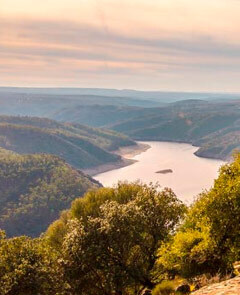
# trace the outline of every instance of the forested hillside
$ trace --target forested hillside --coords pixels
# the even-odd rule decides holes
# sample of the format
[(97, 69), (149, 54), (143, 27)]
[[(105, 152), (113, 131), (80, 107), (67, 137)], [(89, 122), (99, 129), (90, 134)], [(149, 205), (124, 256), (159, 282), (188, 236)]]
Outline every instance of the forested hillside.
[[(20, 237), (9, 239), (5, 237), (4, 232), (0, 232), (0, 294), (18, 294), (31, 295), (35, 294), (104, 295), (130, 295), (134, 294), (171, 295), (180, 295), (187, 294), (211, 282), (216, 282), (235, 275), (239, 272), (234, 268), (235, 262), (240, 260), (239, 234), (240, 228), (240, 204), (239, 200), (240, 184), (240, 155), (236, 155), (234, 162), (223, 166), (213, 188), (199, 195), (197, 200), (188, 208), (182, 203), (170, 189), (162, 189), (153, 185), (144, 185), (140, 183), (120, 183), (113, 188), (101, 188), (86, 193), (83, 198), (76, 199), (69, 210), (64, 212), (58, 220), (51, 224), (44, 236), (36, 239), (25, 237)], [(60, 183), (65, 186), (71, 180), (67, 178)], [(204, 294), (205, 289), (195, 294)]]
[(121, 157), (110, 152), (124, 146), (135, 145), (136, 143), (125, 136), (112, 131), (97, 129), (77, 124), (73, 124), (61, 123), (43, 118), (15, 117), (0, 116), (0, 147), (22, 154), (43, 153), (53, 154), (63, 158), (70, 164), (75, 167), (83, 169), (95, 167), (103, 164), (121, 161)]
[[(136, 140), (150, 140), (171, 141), (188, 142), (201, 147), (196, 155), (213, 158), (229, 159), (234, 149), (240, 148), (240, 102), (236, 101), (212, 103), (207, 101), (189, 100), (175, 103), (164, 108), (156, 109), (152, 115), (142, 116), (134, 118), (109, 126), (113, 130), (124, 133)], [(158, 109), (158, 114), (155, 113)]]
[(128, 120), (130, 118), (137, 118), (140, 116), (145, 116), (154, 112), (158, 111), (151, 108), (145, 108), (124, 106), (106, 105), (83, 105), (76, 107), (69, 107), (62, 109), (59, 111), (54, 113), (51, 117), (56, 120), (84, 124), (95, 127), (105, 127), (107, 128), (112, 125), (121, 122)]
[(49, 155), (19, 155), (0, 149), (0, 228), (6, 230), (7, 236), (16, 236), (21, 235), (36, 236), (45, 231), (49, 224), (56, 219), (61, 211), (68, 208), (74, 199), (81, 196), (89, 189), (95, 188), (101, 186), (97, 182), (85, 175), (81, 172), (73, 169), (62, 160), (55, 156)]

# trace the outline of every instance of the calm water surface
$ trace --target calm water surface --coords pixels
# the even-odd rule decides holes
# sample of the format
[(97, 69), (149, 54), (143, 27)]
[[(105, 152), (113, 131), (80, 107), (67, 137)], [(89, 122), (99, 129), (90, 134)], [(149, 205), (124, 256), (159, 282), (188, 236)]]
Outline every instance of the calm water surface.
[[(213, 184), (216, 177), (217, 177), (220, 166), (224, 164), (224, 161), (201, 158), (194, 155), (194, 152), (199, 149), (188, 144), (163, 142), (143, 142), (151, 146), (147, 151), (131, 158), (139, 161), (129, 166), (99, 174), (93, 177), (106, 186), (112, 186), (118, 182), (126, 180), (131, 181), (140, 180), (145, 183), (153, 182), (154, 183), (158, 182), (163, 187), (168, 187), (172, 188), (179, 198), (186, 202), (190, 202), (201, 192), (205, 189), (209, 189)], [(164, 169), (172, 169), (174, 173), (164, 174), (159, 174), (155, 172)]]

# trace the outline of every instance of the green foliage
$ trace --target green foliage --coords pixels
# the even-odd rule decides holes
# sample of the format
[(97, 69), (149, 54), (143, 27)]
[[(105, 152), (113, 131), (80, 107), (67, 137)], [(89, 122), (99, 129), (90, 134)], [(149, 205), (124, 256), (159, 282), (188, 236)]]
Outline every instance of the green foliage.
[(6, 230), (8, 236), (24, 235), (37, 236), (42, 232), (45, 231), (49, 224), (59, 217), (59, 212), (69, 207), (72, 201), (76, 198), (83, 195), (90, 188), (98, 187), (99, 185), (90, 178), (80, 172), (73, 169), (62, 160), (52, 155), (20, 155), (8, 153), (0, 153), (0, 227)]
[(213, 240), (217, 246), (218, 254), (228, 266), (240, 258), (240, 247), (239, 249), (240, 239), (240, 185), (239, 181), (240, 177), (240, 154), (236, 154), (234, 162), (231, 163), (222, 167), (219, 177), (215, 182), (214, 188), (209, 193), (206, 198), (203, 209), (208, 219), (208, 222), (210, 226), (210, 233)]
[(25, 237), (21, 237), (9, 239), (5, 239), (2, 235), (0, 239), (0, 295), (39, 295), (46, 294), (51, 295), (60, 294), (57, 290), (65, 285), (61, 282), (61, 278), (57, 264), (57, 257), (44, 241), (39, 239), (35, 240)]
[(187, 284), (184, 284), (184, 280), (177, 278), (179, 279), (169, 280), (163, 280), (162, 282), (155, 286), (155, 287), (152, 291), (152, 295), (186, 295), (190, 293), (185, 288), (185, 291), (180, 291), (179, 292), (178, 287), (182, 286), (183, 287), (189, 286), (189, 290), (190, 289), (192, 288)]
[(126, 295), (139, 294), (144, 288), (152, 288), (159, 279), (156, 270), (157, 250), (168, 238), (175, 228), (185, 211), (185, 207), (176, 197), (172, 191), (167, 189), (160, 191), (158, 187), (151, 185), (143, 185), (139, 183), (120, 183), (114, 188), (95, 190), (86, 194), (83, 200), (75, 201), (70, 210), (63, 212), (60, 219), (52, 224), (44, 237), (37, 239), (32, 239), (24, 236), (15, 238), (7, 239), (4, 232), (0, 230), (0, 295), (7, 295), (50, 294), (67, 295), (113, 295), (117, 294)]
[(84, 198), (78, 198), (73, 201), (71, 208), (68, 213), (65, 213), (61, 215), (60, 219), (53, 223), (49, 228), (47, 232), (47, 235), (52, 246), (59, 250), (59, 245), (61, 245), (63, 241), (64, 235), (67, 231), (67, 224), (70, 219), (75, 218), (80, 219), (85, 222), (87, 221), (89, 216), (94, 217), (99, 217), (101, 211), (101, 207), (105, 202), (110, 201), (115, 201), (120, 204), (125, 204), (134, 199), (140, 194), (144, 194), (145, 187), (137, 182), (133, 183), (129, 183), (119, 183), (113, 188), (100, 188), (96, 190), (91, 190), (84, 195)]
[[(92, 216), (75, 219), (70, 220), (67, 227), (67, 233), (64, 238), (62, 253), (63, 259), (63, 266), (65, 277), (74, 294), (127, 294), (129, 289), (136, 290), (140, 290), (145, 287), (152, 288), (158, 278), (155, 271), (155, 264), (157, 257), (157, 249), (167, 238), (170, 232), (174, 230), (185, 209), (184, 205), (178, 200), (171, 190), (166, 190), (158, 192), (157, 187), (135, 184), (125, 184), (123, 183), (113, 190), (109, 188), (110, 196), (114, 196), (112, 200), (107, 201), (100, 206), (96, 217)], [(92, 200), (96, 203), (96, 199), (88, 197), (88, 201)], [(100, 188), (100, 192), (104, 192), (102, 196), (107, 193)], [(116, 191), (116, 195), (112, 194), (114, 190)], [(85, 206), (87, 210), (90, 208)], [(117, 198), (120, 202), (116, 201)]]
[(194, 230), (190, 229), (186, 231), (182, 230), (176, 233), (172, 240), (167, 243), (163, 244), (158, 253), (159, 257), (158, 261), (160, 269), (163, 269), (163, 272), (166, 272), (172, 277), (179, 275), (186, 278), (190, 278), (201, 274), (208, 271), (212, 270), (214, 263), (216, 263), (215, 270), (218, 270), (219, 265), (217, 261), (214, 261), (214, 250), (215, 252), (214, 244), (209, 236), (209, 228), (199, 228), (198, 230)]
[(175, 289), (176, 287), (174, 281), (163, 281), (163, 282), (159, 284), (153, 289), (152, 294), (153, 295), (174, 295), (175, 293)]
[(49, 245), (56, 250), (56, 251), (61, 252), (62, 246), (63, 241), (67, 233), (68, 227), (68, 223), (71, 218), (70, 216), (70, 212), (68, 211), (63, 211), (61, 214), (60, 218), (52, 223), (48, 228), (46, 233), (45, 236), (47, 238), (48, 242)]
[(144, 194), (146, 187), (137, 182), (133, 183), (129, 183), (125, 182), (125, 183), (120, 182), (113, 188), (100, 188), (100, 189), (88, 192), (82, 199), (76, 199), (73, 203), (71, 208), (71, 212), (73, 217), (86, 219), (89, 216), (98, 217), (100, 212), (100, 207), (107, 201), (115, 201), (121, 204), (124, 204), (136, 198), (138, 194)]
[(218, 273), (223, 275), (232, 271), (234, 262), (240, 259), (240, 199), (240, 155), (236, 153), (234, 162), (233, 162), (222, 167), (220, 174), (213, 187), (209, 192), (203, 193), (190, 209), (185, 221), (177, 233), (168, 244), (164, 245), (159, 251), (159, 265), (165, 269), (171, 274), (179, 274), (185, 277), (193, 277), (200, 274), (207, 273), (214, 275)]

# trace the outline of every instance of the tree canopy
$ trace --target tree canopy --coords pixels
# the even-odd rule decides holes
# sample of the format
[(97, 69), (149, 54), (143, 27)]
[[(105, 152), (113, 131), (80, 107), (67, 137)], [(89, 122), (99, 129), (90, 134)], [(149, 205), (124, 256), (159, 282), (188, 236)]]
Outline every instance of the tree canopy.
[(159, 263), (165, 265), (166, 269), (171, 272), (180, 274), (186, 277), (192, 277), (204, 273), (214, 274), (219, 273), (223, 274), (233, 271), (233, 263), (240, 259), (240, 188), (240, 155), (236, 154), (233, 162), (225, 165), (221, 168), (219, 176), (215, 181), (213, 188), (211, 190), (200, 195), (196, 201), (190, 208), (187, 217), (177, 233), (173, 237), (169, 244), (163, 246), (159, 253), (160, 256)]
[(59, 280), (61, 276), (57, 274), (58, 270), (56, 257), (52, 249), (41, 239), (31, 239), (25, 236), (8, 239), (6, 238), (3, 232), (0, 232), (0, 288), (0, 294), (17, 295), (41, 295), (46, 294), (51, 295), (56, 295), (60, 287), (63, 288), (63, 284)]
[[(157, 256), (157, 250), (175, 228), (184, 212), (185, 207), (177, 198), (171, 190), (158, 191), (158, 187), (138, 184), (119, 183), (116, 188), (104, 189), (88, 193), (83, 199), (77, 200), (73, 204), (62, 245), (61, 253), (63, 257), (63, 268), (64, 276), (74, 294), (128, 294), (129, 289), (139, 290), (153, 287), (157, 278), (155, 271)], [(55, 228), (50, 228), (47, 235), (53, 242), (53, 237), (56, 233)]]

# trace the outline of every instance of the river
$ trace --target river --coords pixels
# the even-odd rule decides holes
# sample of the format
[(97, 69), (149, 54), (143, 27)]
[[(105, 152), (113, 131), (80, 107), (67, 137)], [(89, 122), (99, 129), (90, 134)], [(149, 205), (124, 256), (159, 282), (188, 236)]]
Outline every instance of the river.
[[(138, 160), (134, 164), (124, 167), (95, 175), (94, 178), (99, 181), (105, 186), (112, 186), (119, 181), (133, 181), (140, 180), (145, 183), (159, 183), (161, 187), (168, 187), (173, 189), (173, 190), (180, 199), (187, 203), (191, 203), (197, 195), (206, 189), (209, 189), (213, 184), (215, 179), (218, 175), (219, 168), (225, 163), (220, 160), (201, 158), (194, 155), (194, 153), (198, 148), (189, 144), (166, 142), (143, 142), (151, 147), (146, 151), (132, 157), (133, 160)], [(161, 174), (156, 172), (167, 169), (171, 169), (172, 173)]]

